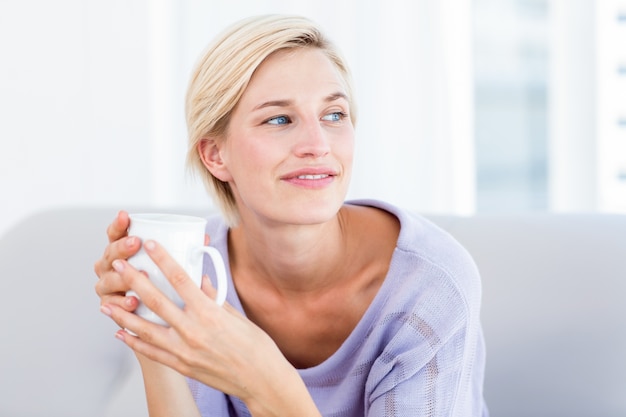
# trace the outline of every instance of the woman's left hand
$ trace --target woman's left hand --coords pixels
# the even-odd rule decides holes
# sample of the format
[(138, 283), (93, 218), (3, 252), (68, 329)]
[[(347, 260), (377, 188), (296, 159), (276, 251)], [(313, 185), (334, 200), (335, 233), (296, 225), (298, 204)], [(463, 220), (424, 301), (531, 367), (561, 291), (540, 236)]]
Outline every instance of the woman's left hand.
[(284, 357), (272, 339), (261, 329), (227, 303), (222, 308), (214, 302), (215, 291), (205, 276), (201, 289), (196, 286), (181, 267), (155, 241), (148, 241), (143, 244), (145, 250), (164, 274), (185, 303), (185, 307), (180, 309), (156, 288), (146, 276), (134, 268), (126, 260), (117, 260), (112, 264), (128, 286), (137, 293), (143, 303), (171, 326), (165, 327), (152, 323), (115, 305), (104, 304), (102, 311), (113, 319), (119, 326), (132, 332), (135, 336), (124, 330), (119, 330), (116, 336), (138, 353), (225, 393), (237, 396), (249, 406), (255, 404), (263, 409), (286, 392), (293, 390), (295, 379), (304, 386), (297, 372)]

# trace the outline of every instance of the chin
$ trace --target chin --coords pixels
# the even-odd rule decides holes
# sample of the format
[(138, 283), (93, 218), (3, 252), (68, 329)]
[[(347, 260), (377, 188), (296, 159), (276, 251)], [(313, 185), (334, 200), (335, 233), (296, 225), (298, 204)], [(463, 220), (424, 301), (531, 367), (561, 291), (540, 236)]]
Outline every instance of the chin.
[(289, 223), (303, 225), (312, 225), (325, 223), (334, 219), (343, 205), (344, 199), (332, 198), (334, 199), (308, 199), (304, 201), (294, 201), (290, 203), (284, 204), (279, 208), (279, 212), (285, 223)]
[(287, 225), (313, 225), (326, 223), (335, 219), (345, 200), (346, 193), (335, 189), (326, 191), (287, 193), (276, 194), (266, 193), (257, 193), (251, 198), (244, 201), (236, 194), (240, 214), (243, 221), (247, 218), (256, 218), (262, 222)]

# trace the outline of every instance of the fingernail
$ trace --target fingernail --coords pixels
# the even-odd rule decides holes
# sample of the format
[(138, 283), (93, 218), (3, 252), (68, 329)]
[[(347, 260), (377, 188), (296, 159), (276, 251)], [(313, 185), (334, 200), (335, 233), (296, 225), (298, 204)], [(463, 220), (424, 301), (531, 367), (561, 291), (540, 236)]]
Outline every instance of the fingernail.
[(120, 331), (116, 332), (115, 336), (118, 340), (125, 341), (125, 337), (124, 332), (123, 330), (118, 330)]
[(134, 237), (129, 237), (126, 241), (126, 246), (130, 248), (134, 246), (136, 242), (136, 238)]
[(144, 247), (148, 250), (154, 250), (156, 246), (154, 241), (149, 240), (144, 243)]
[(116, 271), (121, 273), (124, 269), (124, 263), (119, 260), (114, 260), (112, 264), (113, 267)]
[(107, 316), (111, 316), (112, 315), (112, 311), (108, 306), (104, 306), (104, 305), (100, 307), (100, 311)]

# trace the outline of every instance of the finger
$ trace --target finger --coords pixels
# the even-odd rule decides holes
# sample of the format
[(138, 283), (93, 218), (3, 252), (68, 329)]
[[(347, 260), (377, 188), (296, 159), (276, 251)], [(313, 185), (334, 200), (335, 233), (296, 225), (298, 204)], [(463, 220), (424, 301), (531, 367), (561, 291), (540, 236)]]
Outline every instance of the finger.
[(141, 247), (141, 239), (135, 236), (125, 236), (109, 244), (105, 253), (105, 258), (107, 262), (111, 263), (117, 259), (127, 259), (138, 252)]
[(96, 292), (101, 298), (110, 295), (117, 295), (121, 294), (123, 295), (130, 289), (125, 281), (118, 272), (114, 270), (111, 263), (109, 266), (110, 270), (100, 274), (100, 279), (96, 282), (95, 286)]
[(127, 238), (127, 231), (130, 224), (130, 219), (127, 212), (120, 211), (112, 223), (108, 226), (106, 231), (109, 243), (105, 249), (104, 255), (94, 264), (94, 270), (99, 277), (105, 272), (111, 270), (111, 264), (114, 259), (126, 259), (138, 251), (141, 245), (139, 239), (135, 237)]
[(119, 294), (108, 295), (101, 297), (101, 305), (110, 304), (115, 305), (129, 312), (134, 312), (139, 305), (139, 301), (137, 297), (131, 295), (127, 296), (123, 293)]
[(137, 353), (142, 355), (151, 360), (162, 364), (177, 371), (182, 374), (185, 374), (185, 368), (179, 357), (171, 352), (176, 351), (176, 347), (169, 346), (169, 350), (164, 349), (149, 343), (138, 337), (131, 334), (125, 330), (120, 330), (116, 333), (115, 337), (123, 342)]
[(151, 359), (175, 369), (180, 369), (183, 364), (175, 353), (182, 350), (182, 346), (178, 343), (180, 340), (171, 329), (148, 321), (134, 314), (125, 311), (114, 305), (106, 304), (101, 307), (101, 311), (115, 321), (123, 330), (119, 330), (116, 334), (116, 338), (120, 339), (135, 351)]
[(160, 290), (156, 287), (144, 273), (139, 271), (132, 266), (125, 260), (117, 260), (113, 262), (113, 266), (123, 279), (126, 285), (136, 293), (141, 300), (143, 304), (169, 324), (174, 325), (182, 321), (183, 311), (177, 306)]
[(180, 297), (184, 301), (186, 305), (199, 307), (206, 303), (206, 298), (186, 272), (167, 252), (164, 248), (155, 241), (149, 240), (144, 243), (144, 249), (150, 257), (167, 278), (169, 282)]
[(130, 224), (130, 220), (129, 216), (127, 212), (122, 210), (117, 215), (113, 222), (108, 226), (107, 231), (107, 235), (110, 242), (116, 241), (123, 237), (127, 235), (127, 231)]
[(128, 237), (123, 237), (111, 243), (106, 247), (103, 255), (94, 265), (94, 271), (101, 279), (105, 273), (112, 270), (112, 262), (117, 259), (127, 259), (137, 253), (141, 247), (141, 240), (137, 237), (132, 236)]
[(139, 303), (138, 299), (132, 295), (126, 295), (127, 291), (130, 289), (121, 276), (116, 272), (114, 270), (102, 275), (101, 279), (98, 280), (95, 285), (95, 291), (101, 300), (101, 304), (115, 304), (128, 311), (132, 312), (138, 307)]
[(116, 305), (112, 304), (103, 304), (100, 309), (102, 313), (108, 316), (118, 325), (123, 329), (127, 330), (133, 333), (136, 337), (141, 339), (148, 343), (152, 343), (155, 339), (155, 335), (167, 329), (166, 327), (153, 323), (133, 313), (128, 312)]

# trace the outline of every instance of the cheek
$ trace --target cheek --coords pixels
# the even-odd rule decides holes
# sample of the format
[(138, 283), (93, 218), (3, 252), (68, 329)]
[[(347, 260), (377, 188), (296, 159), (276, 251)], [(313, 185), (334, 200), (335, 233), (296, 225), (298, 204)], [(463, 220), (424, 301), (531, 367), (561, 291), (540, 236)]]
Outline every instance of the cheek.
[(246, 143), (243, 148), (238, 158), (239, 165), (245, 176), (252, 177), (258, 177), (263, 172), (270, 168), (270, 162), (272, 159), (271, 148), (257, 144)]
[(339, 141), (335, 151), (338, 157), (342, 160), (344, 164), (352, 166), (351, 165), (354, 157), (355, 147), (354, 133), (353, 130), (350, 134), (346, 135), (346, 137)]
[(258, 178), (260, 174), (268, 169), (269, 163), (272, 159), (271, 156), (271, 149), (266, 146), (262, 146), (262, 141), (241, 141), (233, 145), (235, 149), (229, 149), (225, 156), (225, 160), (233, 177), (233, 181), (241, 180), (249, 178)]

